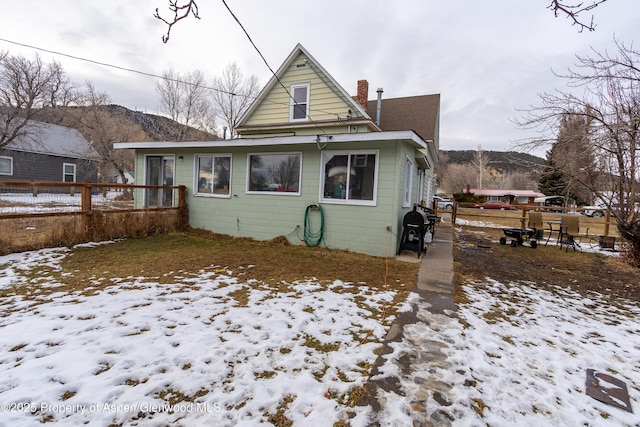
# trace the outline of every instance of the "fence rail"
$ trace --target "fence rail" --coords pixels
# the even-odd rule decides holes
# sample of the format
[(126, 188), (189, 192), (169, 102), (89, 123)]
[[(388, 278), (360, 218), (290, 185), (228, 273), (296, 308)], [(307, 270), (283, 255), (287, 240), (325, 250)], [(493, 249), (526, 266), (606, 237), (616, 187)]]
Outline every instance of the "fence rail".
[(138, 209), (146, 210), (151, 209), (166, 209), (179, 208), (184, 202), (184, 186), (155, 186), (120, 184), (44, 182), (20, 181), (0, 181), (0, 217), (19, 217), (35, 215), (59, 215), (85, 213), (96, 211), (108, 212), (125, 210), (130, 211)]
[(0, 181), (0, 254), (9, 252), (61, 245), (69, 245), (83, 242), (149, 235), (183, 228), (189, 224), (186, 202), (186, 186), (151, 186), (120, 184), (14, 181)]
[(527, 218), (529, 212), (534, 211), (542, 212), (544, 216), (544, 221), (552, 221), (559, 222), (562, 215), (567, 214), (578, 215), (580, 219), (581, 227), (588, 228), (590, 234), (608, 236), (619, 236), (617, 229), (617, 221), (611, 216), (609, 211), (606, 211), (604, 217), (588, 217), (579, 214), (579, 210), (573, 210), (573, 212), (561, 212), (539, 209), (535, 206), (521, 205), (516, 209), (502, 211), (498, 210), (482, 209), (473, 208), (474, 204), (455, 203), (451, 213), (454, 224), (457, 217), (463, 217), (470, 220), (493, 222), (502, 226), (515, 227), (520, 227), (522, 224), (521, 220)]

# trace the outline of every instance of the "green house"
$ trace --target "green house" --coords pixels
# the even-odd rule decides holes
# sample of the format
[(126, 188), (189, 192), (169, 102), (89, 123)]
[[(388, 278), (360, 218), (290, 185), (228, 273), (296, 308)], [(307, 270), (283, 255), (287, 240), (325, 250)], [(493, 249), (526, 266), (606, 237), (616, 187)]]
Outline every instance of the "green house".
[[(136, 183), (154, 185), (186, 185), (190, 226), (228, 235), (265, 240), (285, 235), (292, 243), (343, 249), (378, 256), (395, 255), (400, 244), (403, 216), (419, 203), (429, 203), (435, 193), (435, 167), (438, 155), (439, 110), (440, 94), (384, 99), (380, 88), (372, 101), (368, 99), (369, 88), (366, 80), (358, 80), (355, 95), (350, 94), (298, 43), (241, 119), (236, 139), (192, 142), (136, 142), (115, 144), (115, 148), (134, 149), (136, 154)], [(148, 193), (142, 204), (152, 206), (168, 202), (158, 193)]]

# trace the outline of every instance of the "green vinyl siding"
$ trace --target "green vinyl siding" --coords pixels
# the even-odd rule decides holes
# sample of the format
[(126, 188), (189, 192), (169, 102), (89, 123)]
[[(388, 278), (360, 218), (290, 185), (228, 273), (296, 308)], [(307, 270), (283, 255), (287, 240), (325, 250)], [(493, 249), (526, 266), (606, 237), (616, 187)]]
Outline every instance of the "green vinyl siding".
[[(302, 152), (302, 177), (299, 195), (271, 194), (246, 194), (247, 164), (247, 155), (258, 153), (278, 153), (284, 151), (279, 147), (238, 147), (232, 150), (231, 198), (213, 198), (194, 194), (195, 156), (204, 154), (230, 153), (229, 147), (185, 149), (170, 154), (165, 150), (137, 150), (136, 162), (138, 183), (144, 183), (144, 155), (175, 154), (175, 184), (187, 186), (187, 201), (191, 226), (227, 235), (265, 240), (285, 235), (293, 244), (302, 244), (306, 206), (318, 203), (320, 196), (321, 152), (315, 144), (286, 147), (288, 151)], [(378, 187), (376, 205), (370, 206), (322, 204), (324, 215), (324, 239), (320, 246), (338, 249), (344, 249), (378, 256), (395, 255), (402, 231), (402, 218), (407, 209), (402, 209), (403, 162), (398, 162), (399, 157), (404, 161), (405, 153), (413, 153), (409, 147), (401, 142), (388, 142), (361, 142), (356, 148), (360, 150), (376, 150), (378, 154)], [(316, 231), (320, 224), (317, 211), (312, 211), (310, 215), (312, 231)], [(392, 229), (387, 240), (387, 227)]]

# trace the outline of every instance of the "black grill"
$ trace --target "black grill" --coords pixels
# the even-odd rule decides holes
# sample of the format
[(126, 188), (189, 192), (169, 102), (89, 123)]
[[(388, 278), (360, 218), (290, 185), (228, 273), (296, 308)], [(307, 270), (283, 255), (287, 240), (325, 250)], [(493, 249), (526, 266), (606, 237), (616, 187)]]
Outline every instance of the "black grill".
[(421, 208), (419, 211), (415, 205), (412, 211), (408, 212), (403, 219), (403, 232), (399, 250), (407, 249), (412, 250), (417, 252), (418, 258), (425, 250), (425, 237), (428, 231), (432, 233), (437, 219), (436, 215), (429, 208)]

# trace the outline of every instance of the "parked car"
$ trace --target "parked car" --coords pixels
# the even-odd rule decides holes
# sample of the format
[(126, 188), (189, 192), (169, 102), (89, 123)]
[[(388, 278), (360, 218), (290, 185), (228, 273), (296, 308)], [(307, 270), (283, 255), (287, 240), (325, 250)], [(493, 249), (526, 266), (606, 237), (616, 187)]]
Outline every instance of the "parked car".
[(605, 216), (605, 208), (604, 208), (597, 206), (582, 206), (584, 207), (580, 208), (580, 213), (585, 216), (592, 217), (601, 218)]
[(496, 200), (491, 200), (486, 202), (478, 204), (475, 205), (475, 208), (484, 209), (512, 210), (512, 206), (508, 203), (502, 201)]
[(453, 202), (451, 199), (438, 196), (434, 196), (433, 199), (436, 204), (437, 208), (441, 210), (451, 210), (453, 207)]
[(564, 212), (568, 213), (575, 212), (576, 206), (576, 201), (572, 199), (569, 199), (563, 196), (546, 196), (542, 197), (537, 197), (533, 200), (536, 206), (536, 211), (549, 212)]

